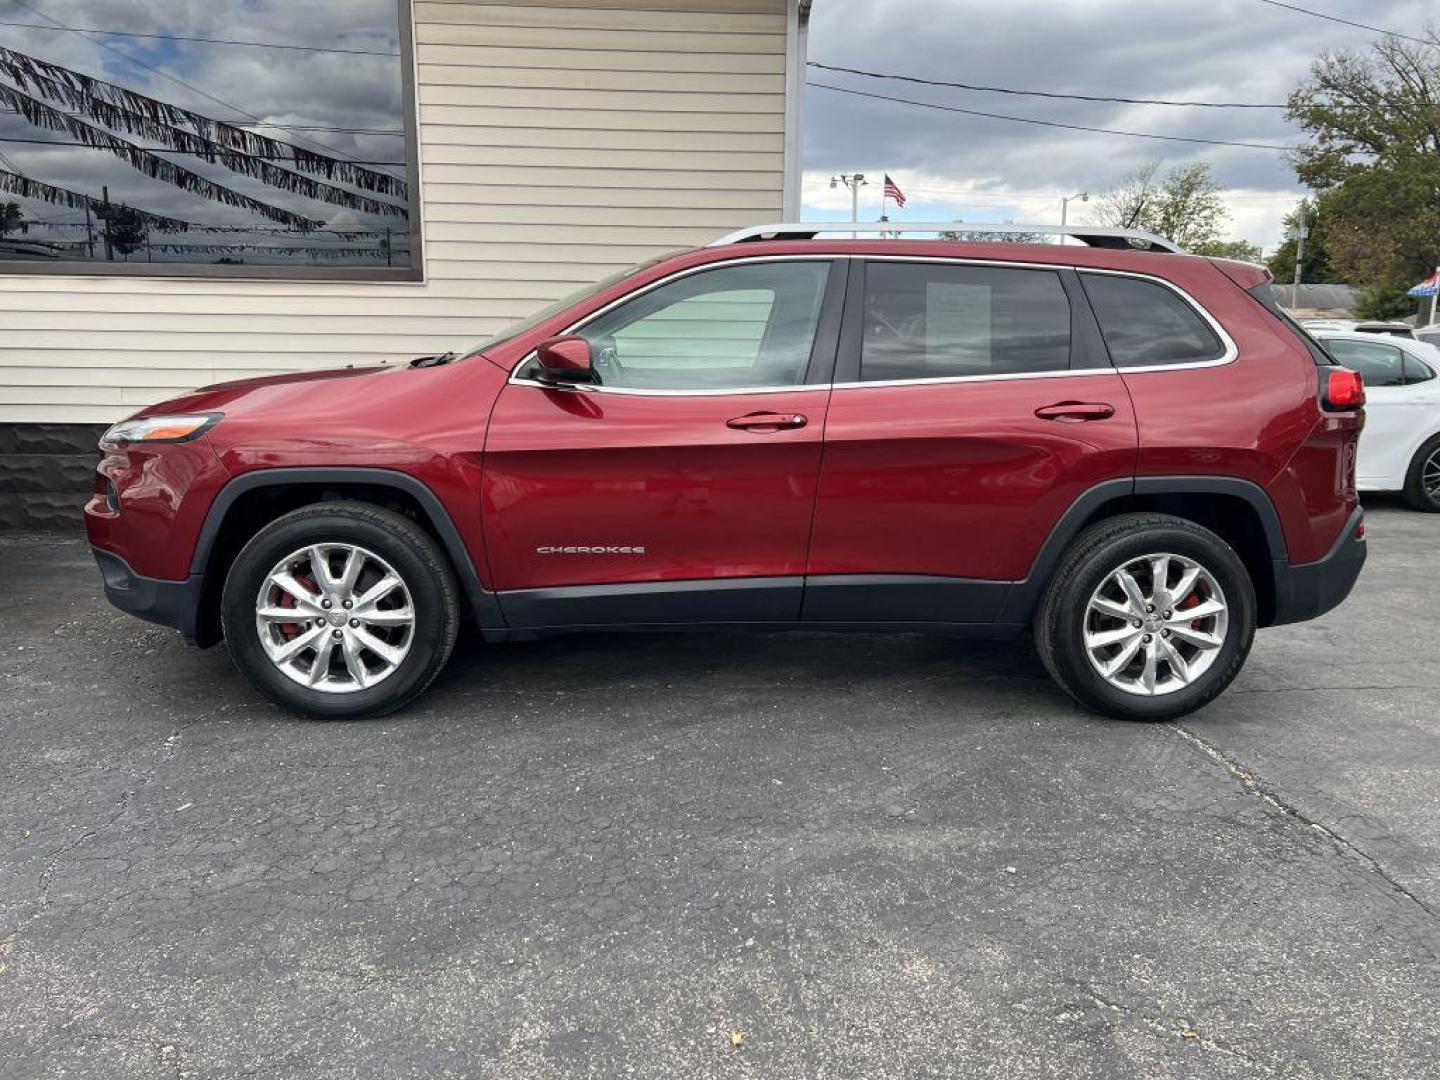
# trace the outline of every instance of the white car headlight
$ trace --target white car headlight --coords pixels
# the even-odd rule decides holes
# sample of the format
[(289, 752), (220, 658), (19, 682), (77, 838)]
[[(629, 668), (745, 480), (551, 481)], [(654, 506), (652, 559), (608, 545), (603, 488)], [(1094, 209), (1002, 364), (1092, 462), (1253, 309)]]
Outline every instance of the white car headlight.
[(127, 443), (183, 442), (197, 438), (205, 433), (221, 419), (221, 414), (215, 413), (199, 414), (161, 415), (144, 417), (120, 422), (109, 428), (101, 438), (101, 446), (114, 448)]

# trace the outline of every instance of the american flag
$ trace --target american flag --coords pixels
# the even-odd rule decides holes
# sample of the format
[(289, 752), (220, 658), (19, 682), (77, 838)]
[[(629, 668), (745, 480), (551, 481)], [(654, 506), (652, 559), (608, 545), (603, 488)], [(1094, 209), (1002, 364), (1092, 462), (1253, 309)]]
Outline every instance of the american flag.
[(1421, 297), (1436, 296), (1440, 291), (1440, 269), (1437, 272), (1407, 291), (1407, 295), (1413, 297)]
[(887, 173), (884, 176), (884, 185), (882, 201), (886, 198), (892, 199), (898, 208), (904, 208), (906, 203), (906, 199), (903, 193)]

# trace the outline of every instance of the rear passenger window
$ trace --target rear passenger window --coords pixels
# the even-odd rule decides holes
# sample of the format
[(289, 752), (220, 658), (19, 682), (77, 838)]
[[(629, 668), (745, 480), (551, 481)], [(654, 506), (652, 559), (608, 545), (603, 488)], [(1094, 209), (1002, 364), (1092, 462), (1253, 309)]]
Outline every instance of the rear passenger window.
[(1082, 277), (1086, 293), (1096, 314), (1105, 342), (1114, 365), (1123, 367), (1198, 363), (1220, 359), (1226, 350), (1217, 335), (1193, 307), (1172, 290), (1155, 282), (1129, 277), (1084, 273)]
[(1399, 348), (1383, 344), (1347, 339), (1332, 339), (1327, 343), (1330, 350), (1344, 366), (1360, 373), (1367, 387), (1398, 387), (1406, 384), (1405, 357)]
[(1435, 373), (1430, 367), (1414, 357), (1407, 354), (1404, 359), (1405, 385), (1411, 385), (1435, 379)]
[(864, 381), (881, 381), (1023, 374), (1067, 369), (1070, 362), (1070, 306), (1059, 277), (1054, 271), (940, 264), (870, 262), (865, 269), (866, 293), (860, 376)]

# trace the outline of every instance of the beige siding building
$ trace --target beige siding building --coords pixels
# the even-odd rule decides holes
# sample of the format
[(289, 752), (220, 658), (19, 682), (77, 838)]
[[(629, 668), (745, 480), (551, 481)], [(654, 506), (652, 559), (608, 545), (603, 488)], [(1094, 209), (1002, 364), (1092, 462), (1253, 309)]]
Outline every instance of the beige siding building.
[(504, 4), (459, 0), (418, 0), (400, 9), (411, 25), (418, 160), (421, 265), (409, 281), (279, 280), (239, 273), (218, 279), (169, 275), (153, 265), (144, 274), (26, 273), (24, 264), (0, 262), (0, 522), (72, 516), (88, 486), (94, 428), (197, 385), (267, 373), (407, 358), (464, 346), (572, 290), (628, 264), (677, 248), (698, 245), (741, 225), (798, 217), (798, 118), (806, 15), (799, 0), (527, 0)]

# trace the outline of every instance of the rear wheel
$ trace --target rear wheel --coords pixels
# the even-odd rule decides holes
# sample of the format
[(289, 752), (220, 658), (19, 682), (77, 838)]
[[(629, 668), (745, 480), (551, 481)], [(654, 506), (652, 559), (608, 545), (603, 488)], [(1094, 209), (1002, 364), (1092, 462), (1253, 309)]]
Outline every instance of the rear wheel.
[(1411, 462), (1404, 491), (1406, 499), (1413, 508), (1427, 512), (1440, 512), (1440, 435), (1436, 435), (1422, 445)]
[(421, 693), (441, 670), (453, 647), (458, 624), (458, 592), (449, 566), (435, 542), (413, 522), (388, 510), (362, 503), (328, 503), (303, 508), (273, 521), (246, 544), (229, 570), (221, 601), (226, 641), (237, 664), (256, 687), (279, 704), (319, 718), (355, 718), (380, 715), (402, 707)]
[(1253, 586), (1242, 561), (1220, 537), (1193, 522), (1165, 514), (1126, 514), (1100, 522), (1079, 535), (1051, 579), (1035, 619), (1035, 637), (1043, 663), (1062, 688), (1087, 707), (1116, 719), (1167, 720), (1197, 710), (1220, 694), (1238, 674), (1253, 640), (1256, 606)]

